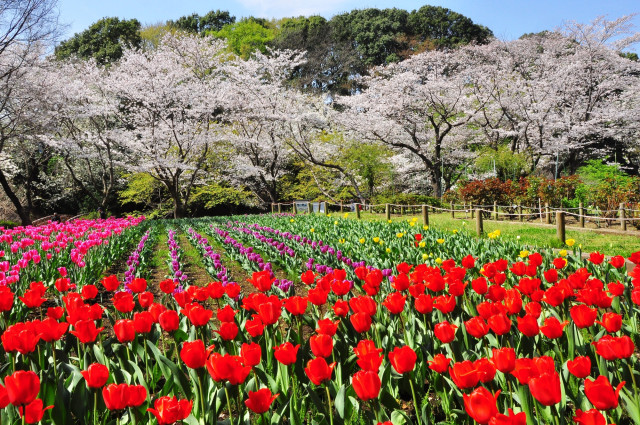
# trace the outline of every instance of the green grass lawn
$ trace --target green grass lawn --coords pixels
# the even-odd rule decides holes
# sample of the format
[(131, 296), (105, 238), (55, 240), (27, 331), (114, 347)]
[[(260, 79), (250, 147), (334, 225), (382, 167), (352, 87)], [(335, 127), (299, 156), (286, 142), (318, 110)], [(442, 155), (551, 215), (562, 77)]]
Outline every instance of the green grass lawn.
[[(519, 240), (524, 247), (557, 248), (567, 247), (556, 238), (556, 227), (546, 227), (525, 223), (501, 221), (497, 222), (484, 219), (484, 233), (500, 230), (501, 234), (498, 238), (509, 240)], [(592, 230), (577, 230), (566, 228), (566, 239), (575, 239), (577, 245), (581, 245), (582, 251), (587, 252), (598, 251), (607, 255), (622, 255), (627, 257), (632, 253), (640, 250), (640, 237), (637, 233), (627, 235), (605, 234)], [(469, 214), (468, 219), (452, 218), (449, 213), (434, 214), (429, 212), (429, 225), (435, 228), (453, 231), (455, 229), (469, 234), (475, 237), (475, 219), (471, 219)], [(385, 220), (384, 214), (373, 214), (362, 211), (361, 218), (365, 220)], [(392, 221), (409, 220), (416, 216), (421, 223), (421, 215), (406, 215), (402, 216), (394, 215)], [(349, 213), (348, 218), (356, 219), (355, 213)], [(461, 218), (463, 213), (457, 213)]]

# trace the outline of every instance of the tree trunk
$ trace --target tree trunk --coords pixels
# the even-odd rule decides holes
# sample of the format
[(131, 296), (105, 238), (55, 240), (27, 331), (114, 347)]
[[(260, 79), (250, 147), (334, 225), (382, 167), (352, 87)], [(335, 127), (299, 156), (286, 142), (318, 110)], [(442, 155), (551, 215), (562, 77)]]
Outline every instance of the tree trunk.
[(21, 220), (21, 225), (26, 226), (32, 224), (30, 213), (29, 209), (23, 206), (15, 193), (11, 188), (2, 170), (0, 170), (0, 184), (4, 190), (6, 194), (13, 204)]

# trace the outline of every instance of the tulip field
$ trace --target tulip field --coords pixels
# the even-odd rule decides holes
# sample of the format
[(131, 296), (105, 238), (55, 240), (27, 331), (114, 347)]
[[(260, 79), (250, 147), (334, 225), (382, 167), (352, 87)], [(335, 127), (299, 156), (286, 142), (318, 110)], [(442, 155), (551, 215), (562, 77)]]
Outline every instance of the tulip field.
[(484, 238), (425, 226), (415, 219), (398, 222), (352, 220), (345, 216), (275, 214), (175, 220), (147, 220), (143, 218), (84, 220), (0, 230), (0, 424), (289, 424), (293, 425), (400, 424), (583, 425), (640, 424), (639, 359), (640, 251), (628, 258), (581, 252), (579, 242), (560, 250), (541, 250), (501, 240), (497, 228)]

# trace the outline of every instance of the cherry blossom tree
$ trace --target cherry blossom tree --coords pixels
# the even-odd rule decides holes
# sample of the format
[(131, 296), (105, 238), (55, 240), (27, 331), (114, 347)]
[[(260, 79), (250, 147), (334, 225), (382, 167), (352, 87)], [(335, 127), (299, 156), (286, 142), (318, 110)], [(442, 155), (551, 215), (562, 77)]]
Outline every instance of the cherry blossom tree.
[(127, 50), (119, 63), (110, 69), (104, 81), (107, 113), (116, 117), (122, 124), (109, 132), (109, 137), (116, 141), (126, 150), (128, 166), (131, 170), (148, 173), (166, 187), (174, 203), (174, 217), (183, 217), (194, 187), (204, 175), (218, 148), (222, 148), (219, 125), (221, 109), (219, 90), (229, 60), (224, 54), (225, 42), (207, 37), (168, 34), (155, 51)]
[(366, 87), (362, 92), (353, 96), (338, 98), (337, 104), (348, 109), (337, 116), (338, 122), (363, 139), (385, 144), (400, 151), (408, 151), (418, 159), (432, 186), (433, 195), (440, 196), (443, 192), (443, 177), (447, 189), (458, 175), (455, 171), (471, 154), (470, 148), (475, 142), (466, 129), (471, 119), (484, 107), (484, 102), (472, 102), (468, 92), (477, 78), (472, 63), (467, 62), (465, 57), (457, 52), (433, 52), (419, 54), (399, 63), (373, 69), (370, 77), (363, 78), (362, 82)]

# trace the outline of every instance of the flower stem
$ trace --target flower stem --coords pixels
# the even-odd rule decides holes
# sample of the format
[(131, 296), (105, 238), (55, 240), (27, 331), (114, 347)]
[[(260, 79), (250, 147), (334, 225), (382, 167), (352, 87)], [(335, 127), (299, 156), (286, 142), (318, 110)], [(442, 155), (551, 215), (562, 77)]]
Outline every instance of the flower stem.
[(94, 390), (94, 397), (93, 410), (94, 424), (96, 425), (98, 424), (97, 411), (97, 390)]
[(330, 422), (331, 425), (333, 425), (333, 416), (331, 400), (330, 393), (328, 386), (325, 385), (325, 389), (327, 394), (327, 400), (329, 412)]
[(416, 416), (416, 417), (421, 424), (422, 420), (421, 413), (421, 408), (416, 397), (416, 395), (412, 376), (410, 376), (410, 385), (412, 393), (412, 395), (414, 403), (414, 408)]
[(225, 387), (225, 393), (227, 401), (228, 407), (229, 416), (229, 420), (231, 425), (233, 424), (232, 416), (231, 405), (228, 389), (226, 385), (227, 384), (223, 384)]
[(198, 374), (199, 384), (199, 391), (202, 413), (201, 411), (202, 419), (202, 424), (204, 425), (206, 421), (205, 420), (205, 403), (203, 395), (203, 379), (202, 374), (200, 369), (197, 374)]

